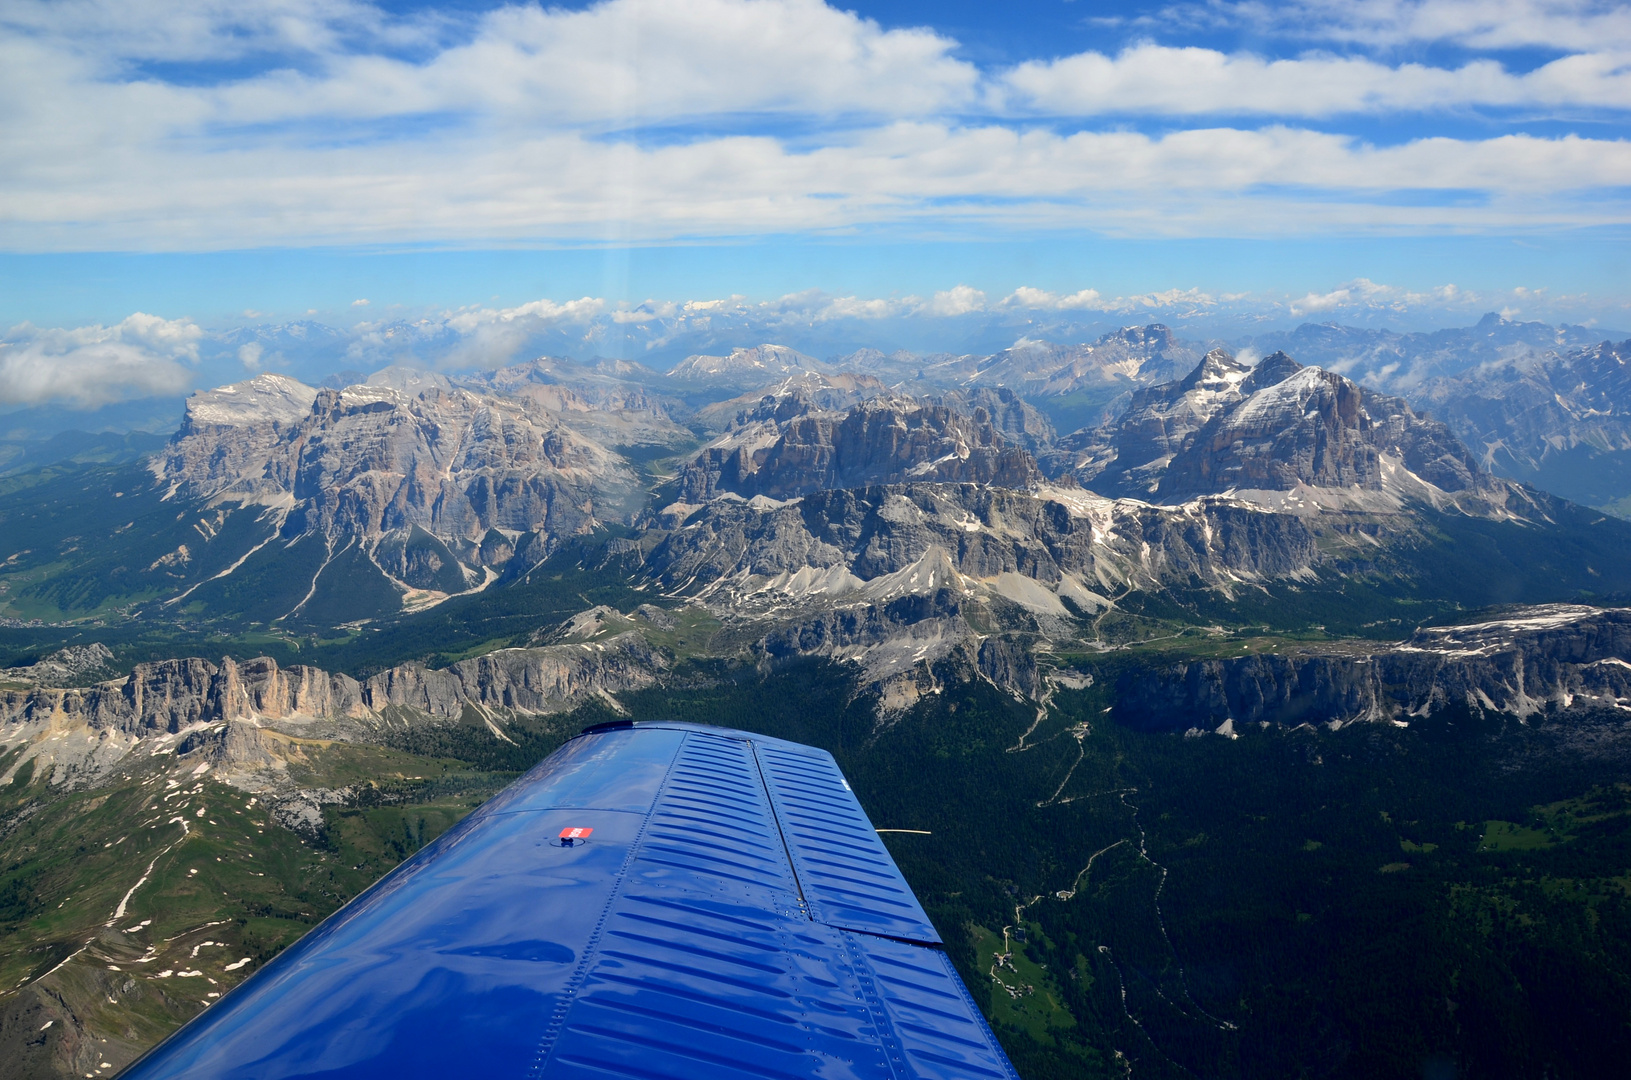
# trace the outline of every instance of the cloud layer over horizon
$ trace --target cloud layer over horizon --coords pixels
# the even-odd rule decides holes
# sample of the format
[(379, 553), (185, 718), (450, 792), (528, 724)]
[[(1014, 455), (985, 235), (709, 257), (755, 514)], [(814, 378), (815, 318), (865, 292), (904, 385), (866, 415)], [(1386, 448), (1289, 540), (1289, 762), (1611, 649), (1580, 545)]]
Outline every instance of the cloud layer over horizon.
[(392, 310), (341, 328), (309, 320), (281, 324), (244, 322), (214, 326), (138, 313), (112, 325), (46, 328), (24, 323), (0, 335), (0, 407), (59, 405), (86, 411), (137, 398), (171, 397), (273, 370), (314, 382), (338, 372), (367, 373), (395, 363), (453, 371), (491, 368), (541, 355), (628, 358), (663, 372), (691, 353), (718, 354), (761, 344), (786, 344), (827, 361), (862, 347), (915, 352), (989, 353), (1023, 341), (1084, 342), (1121, 326), (1166, 322), (1189, 340), (1239, 342), (1306, 321), (1378, 327), (1405, 321), (1442, 327), (1471, 325), (1486, 313), (1563, 322), (1576, 299), (1523, 287), (1496, 294), (1447, 285), (1419, 291), (1362, 278), (1303, 295), (1228, 294), (1181, 287), (1135, 295), (1107, 295), (1089, 287), (1066, 294), (1024, 285), (998, 296), (964, 284), (923, 296), (868, 297), (809, 290), (764, 301), (745, 297), (627, 302), (594, 297), (418, 311)]

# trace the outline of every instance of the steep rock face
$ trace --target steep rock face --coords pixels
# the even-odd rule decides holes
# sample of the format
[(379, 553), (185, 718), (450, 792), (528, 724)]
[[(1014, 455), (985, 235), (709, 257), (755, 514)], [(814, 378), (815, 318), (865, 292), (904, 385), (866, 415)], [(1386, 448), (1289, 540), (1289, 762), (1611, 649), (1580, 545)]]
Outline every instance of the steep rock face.
[(1074, 458), (1067, 463), (1082, 481), (1106, 496), (1148, 499), (1154, 495), (1169, 464), (1195, 433), (1220, 411), (1245, 399), (1240, 387), (1253, 370), (1222, 348), (1211, 350), (1185, 378), (1136, 391), (1121, 416), (1104, 431), (1079, 433), (1066, 444), (1067, 456)]
[(747, 348), (736, 348), (728, 356), (694, 355), (686, 358), (667, 373), (669, 377), (678, 381), (740, 387), (763, 386), (780, 378), (805, 372), (827, 372), (827, 365), (785, 346), (769, 344)]
[(0, 690), (0, 724), (73, 723), (135, 735), (174, 733), (195, 725), (243, 719), (273, 720), (374, 715), (390, 705), (441, 718), (457, 717), (466, 703), (525, 712), (544, 712), (589, 693), (612, 692), (647, 685), (664, 662), (638, 635), (628, 634), (606, 643), (503, 650), (434, 670), (418, 665), (398, 666), (361, 681), (307, 666), (283, 669), (267, 656), (240, 662), (226, 657), (218, 666), (196, 657), (138, 665), (127, 678), (82, 689)]
[(1415, 412), (1405, 400), (1365, 390), (1363, 394), (1364, 407), (1371, 420), (1374, 441), (1380, 452), (1399, 459), (1411, 473), (1446, 492), (1459, 492), (1488, 487), (1489, 479), (1473, 454), (1447, 425), (1429, 416)]
[(462, 392), (430, 391), (408, 401), (389, 391), (377, 396), (354, 389), (321, 393), (294, 443), (299, 447), (291, 489), (297, 504), (296, 525), (327, 535), (372, 535), (417, 525), (437, 535), (479, 540), (489, 529), (538, 530), (565, 536), (592, 526), (596, 518), (617, 519), (627, 514), (637, 486), (633, 474), (616, 454), (563, 428), (542, 428), (517, 404)]
[(294, 430), (307, 418), (318, 391), (287, 377), (264, 373), (244, 382), (193, 394), (188, 400), (182, 425), (163, 454), (155, 456), (151, 465), (157, 478), (168, 487), (170, 495), (194, 500), (227, 494), (242, 500), (276, 502), (286, 497), (290, 476), (286, 446)]
[(862, 582), (908, 569), (935, 547), (948, 553), (955, 571), (970, 578), (993, 578), (1008, 573), (1055, 588), (1068, 578), (1078, 583), (1065, 589), (1122, 591), (1136, 585), (1240, 578), (1277, 578), (1306, 571), (1318, 557), (1313, 533), (1300, 519), (1219, 501), (1172, 509), (1106, 500), (1077, 489), (1042, 488), (1030, 493), (991, 486), (917, 483), (809, 493), (796, 503), (776, 506), (717, 499), (691, 514), (684, 527), (669, 533), (647, 556), (646, 572), (666, 589), (756, 588), (777, 575), (838, 568)]
[(785, 499), (820, 490), (910, 479), (953, 481), (1021, 487), (1039, 478), (1033, 460), (1025, 450), (1007, 444), (982, 406), (967, 415), (943, 405), (919, 404), (909, 400), (864, 404), (839, 416), (803, 411), (797, 398), (765, 399), (764, 410), (753, 415), (755, 421), (704, 450), (682, 479), (683, 500), (695, 504), (722, 492)]
[[(266, 408), (225, 412), (216, 402), (222, 390), (194, 396), (188, 422), (153, 468), (173, 497), (267, 502), (285, 508), (284, 536), (317, 533), (335, 546), (346, 539), (359, 539), (371, 548), (384, 535), (420, 529), (458, 548), (466, 559), (481, 559), (483, 542), (495, 530), (557, 537), (585, 531), (601, 521), (625, 519), (641, 504), (638, 482), (624, 459), (523, 401), (432, 385), (412, 398), (391, 387), (362, 385), (339, 390), (312, 391), (304, 413), (296, 419), (292, 390)], [(229, 399), (234, 405), (244, 396), (236, 389)]]
[(1136, 392), (1118, 420), (1097, 432), (1081, 433), (1064, 442), (1061, 451), (1082, 481), (1104, 494), (1169, 502), (1238, 490), (1286, 491), (1302, 486), (1381, 491), (1387, 475), (1384, 458), (1396, 459), (1422, 480), (1450, 493), (1476, 487), (1481, 472), (1471, 455), (1440, 422), (1415, 414), (1403, 400), (1369, 392), (1337, 374), (1302, 365), (1279, 352), (1248, 368), (1222, 349), (1212, 351), (1184, 380)]
[(1293, 653), (1179, 663), (1157, 674), (1127, 678), (1119, 688), (1118, 718), (1143, 726), (1212, 729), (1224, 723), (1342, 723), (1385, 720), (1405, 722), (1451, 704), (1527, 717), (1546, 710), (1588, 703), (1631, 710), (1631, 610), (1558, 606), (1520, 611), (1510, 618), (1468, 626), (1424, 630), (1400, 645), (1363, 652), (1305, 650)]
[[(1006, 387), (1026, 396), (1060, 396), (1108, 386), (1119, 386), (1127, 389), (1172, 378), (1192, 366), (1200, 358), (1194, 348), (1176, 340), (1168, 326), (1153, 324), (1122, 328), (1089, 343), (1069, 345), (1027, 341), (978, 361), (974, 371), (961, 380), (968, 386)], [(935, 374), (934, 369), (926, 369), (927, 376)]]
[(303, 666), (281, 669), (268, 657), (239, 663), (227, 658), (218, 666), (193, 657), (138, 665), (127, 678), (85, 688), (0, 691), (0, 725), (83, 725), (131, 736), (172, 734), (197, 724), (253, 717), (347, 715), (362, 707), (362, 691), (356, 680)]
[(1286, 490), (1302, 482), (1319, 487), (1381, 488), (1379, 450), (1371, 436), (1372, 421), (1363, 408), (1361, 388), (1339, 376), (1316, 368), (1303, 368), (1281, 352), (1262, 360), (1239, 387), (1244, 400), (1212, 417), (1172, 459), (1156, 491), (1163, 500), (1236, 488)]
[(375, 713), (389, 706), (411, 709), (439, 718), (458, 717), (465, 703), (523, 713), (553, 712), (589, 694), (611, 694), (650, 685), (666, 666), (666, 660), (637, 633), (630, 632), (603, 642), (502, 650), (460, 662), (444, 669), (434, 670), (415, 665), (397, 667), (370, 678), (363, 686), (362, 703)]
[(971, 390), (957, 391), (933, 398), (933, 403), (943, 405), (972, 418), (978, 410), (983, 410), (989, 421), (1003, 439), (1036, 455), (1049, 449), (1058, 438), (1054, 427), (1045, 415), (1008, 387), (983, 387)]
[(545, 713), (565, 708), (589, 695), (613, 693), (648, 686), (666, 668), (667, 660), (636, 633), (626, 633), (602, 642), (497, 651), (435, 671), (415, 664), (392, 668), (361, 681), (302, 665), (285, 669), (265, 657), (240, 662), (227, 658), (217, 665), (195, 658), (138, 665), (127, 678), (80, 689), (37, 688), (0, 691), (0, 743), (31, 742), (32, 750), (18, 761), (43, 758), (39, 764), (60, 766), (52, 782), (72, 783), (97, 777), (138, 745), (159, 740), (158, 750), (203, 725), (239, 722), (293, 724), (315, 720), (348, 719), (372, 723), (416, 717), (452, 721), (474, 706), (496, 732), (506, 713)]
[(1412, 400), (1435, 411), (1476, 451), (1483, 466), (1594, 506), (1631, 496), (1631, 377), (1631, 339), (1620, 343), (1602, 342), (1588, 348), (1492, 361), (1459, 375), (1428, 380), (1411, 393)]

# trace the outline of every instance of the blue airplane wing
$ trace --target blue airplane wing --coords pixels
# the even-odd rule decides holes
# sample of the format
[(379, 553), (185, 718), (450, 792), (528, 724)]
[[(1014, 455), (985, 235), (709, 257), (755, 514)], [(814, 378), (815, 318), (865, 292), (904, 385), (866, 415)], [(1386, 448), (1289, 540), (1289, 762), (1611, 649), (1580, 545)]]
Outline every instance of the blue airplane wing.
[(1017, 1078), (945, 953), (941, 941), (828, 753), (814, 748), (736, 731), (681, 724), (611, 724), (582, 734), (343, 908), (121, 1074), (133, 1080), (452, 1077), (671, 1080)]

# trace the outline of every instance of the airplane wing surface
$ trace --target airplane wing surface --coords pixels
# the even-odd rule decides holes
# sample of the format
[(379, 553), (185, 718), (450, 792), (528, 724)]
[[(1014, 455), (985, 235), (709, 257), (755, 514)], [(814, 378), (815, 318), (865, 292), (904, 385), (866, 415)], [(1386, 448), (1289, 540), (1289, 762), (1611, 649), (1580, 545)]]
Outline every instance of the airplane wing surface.
[(814, 748), (731, 730), (670, 723), (622, 724), (591, 728), (337, 912), (124, 1072), (130, 1080), (436, 1077), (670, 1080), (1016, 1078), (924, 913), (829, 754)]

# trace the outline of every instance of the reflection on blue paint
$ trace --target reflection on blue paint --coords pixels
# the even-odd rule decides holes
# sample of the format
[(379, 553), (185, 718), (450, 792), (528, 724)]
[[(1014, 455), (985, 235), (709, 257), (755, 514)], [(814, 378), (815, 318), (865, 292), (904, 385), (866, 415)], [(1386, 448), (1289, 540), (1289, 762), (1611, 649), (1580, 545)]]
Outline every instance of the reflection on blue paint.
[[(948, 960), (934, 930), (829, 755), (808, 747), (727, 730), (673, 723), (595, 729), (574, 740), (452, 830), (395, 870), (125, 1072), (131, 1078), (449, 1077), (822, 1078), (1015, 1077)], [(589, 838), (564, 847), (558, 837), (568, 828), (593, 828)]]

